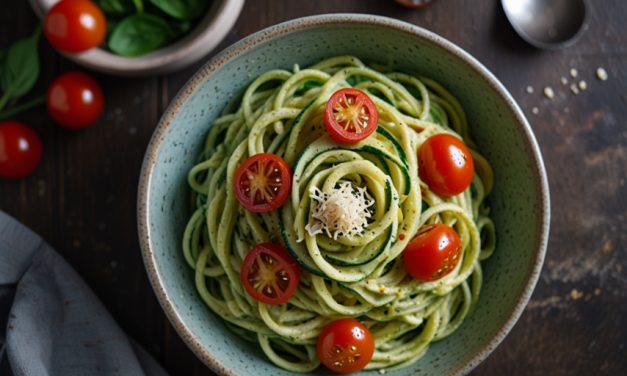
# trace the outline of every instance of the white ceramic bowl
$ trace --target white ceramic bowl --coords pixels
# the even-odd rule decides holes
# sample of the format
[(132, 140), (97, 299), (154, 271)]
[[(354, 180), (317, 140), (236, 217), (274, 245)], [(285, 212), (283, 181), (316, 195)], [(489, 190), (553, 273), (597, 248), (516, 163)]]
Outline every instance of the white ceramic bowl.
[[(137, 76), (169, 73), (186, 67), (198, 61), (216, 47), (226, 36), (236, 21), (244, 4), (244, 0), (213, 0), (206, 15), (192, 31), (184, 37), (176, 42), (158, 50), (139, 57), (130, 58), (117, 55), (100, 48), (95, 48), (79, 54), (61, 53), (66, 57), (88, 68), (105, 73), (126, 76)], [(49, 8), (60, 0), (29, 0), (36, 14), (42, 19)]]

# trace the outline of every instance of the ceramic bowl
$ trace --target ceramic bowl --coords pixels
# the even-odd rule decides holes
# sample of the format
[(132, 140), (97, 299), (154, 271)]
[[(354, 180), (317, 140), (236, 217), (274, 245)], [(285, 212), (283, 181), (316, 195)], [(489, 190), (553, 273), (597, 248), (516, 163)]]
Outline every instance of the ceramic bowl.
[(455, 375), (467, 373), (485, 358), (506, 336), (522, 312), (536, 283), (543, 263), (549, 228), (549, 192), (541, 154), (531, 129), (519, 107), (501, 83), (482, 65), (467, 53), (441, 37), (421, 28), (396, 20), (370, 15), (336, 14), (297, 19), (265, 29), (235, 44), (210, 60), (182, 89), (164, 114), (147, 149), (140, 180), (138, 203), (139, 236), (146, 268), (158, 298), (176, 330), (197, 356), (219, 375), (289, 375), (265, 359), (261, 350), (231, 334), (220, 319), (207, 308), (197, 294), (193, 281), (193, 273), (184, 261), (181, 249), (182, 233), (189, 217), (187, 173), (194, 163), (211, 123), (228, 104), (238, 99), (251, 81), (265, 71), (276, 68), (291, 69), (294, 63), (306, 66), (330, 56), (352, 53), (365, 61), (392, 65), (403, 71), (423, 75), (437, 80), (457, 96), (467, 112), (473, 136), (482, 152), (492, 164), (495, 172), (494, 190), (490, 198), (498, 240), (495, 254), (484, 263), (484, 282), (477, 308), (453, 335), (432, 345), (424, 357), (410, 367), (385, 373), (389, 375)]
[[(156, 74), (163, 74), (182, 69), (198, 61), (216, 47), (226, 36), (236, 21), (244, 4), (244, 0), (213, 0), (207, 14), (192, 31), (177, 42), (145, 55), (130, 58), (117, 55), (101, 48), (95, 48), (79, 54), (61, 53), (67, 58), (85, 67), (105, 73), (123, 76), (140, 76)], [(42, 19), (49, 8), (60, 0), (29, 0), (36, 14)]]

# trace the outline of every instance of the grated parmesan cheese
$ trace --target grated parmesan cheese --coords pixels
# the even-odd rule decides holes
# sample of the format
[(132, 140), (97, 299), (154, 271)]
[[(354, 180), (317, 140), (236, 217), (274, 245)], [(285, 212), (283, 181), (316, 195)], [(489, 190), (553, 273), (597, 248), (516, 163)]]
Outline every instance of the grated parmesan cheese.
[(359, 234), (367, 225), (367, 219), (371, 217), (368, 208), (374, 204), (374, 200), (368, 195), (365, 188), (356, 188), (349, 182), (340, 182), (339, 187), (335, 188), (329, 193), (323, 192), (315, 186), (310, 189), (310, 196), (316, 203), (313, 209), (310, 222), (305, 227), (309, 234), (312, 236), (326, 232), (326, 234), (336, 240), (338, 236), (347, 235), (351, 236)]

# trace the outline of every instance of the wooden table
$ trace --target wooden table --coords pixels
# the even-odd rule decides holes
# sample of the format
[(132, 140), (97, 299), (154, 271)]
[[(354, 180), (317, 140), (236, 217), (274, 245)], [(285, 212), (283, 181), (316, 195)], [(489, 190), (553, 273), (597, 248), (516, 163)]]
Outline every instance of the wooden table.
[[(464, 48), (486, 65), (509, 89), (528, 116), (545, 157), (552, 197), (552, 227), (545, 267), (532, 298), (521, 319), (497, 350), (474, 373), (478, 375), (518, 375), (627, 374), (627, 125), (627, 3), (623, 0), (589, 1), (589, 16), (584, 34), (573, 47), (550, 52), (530, 48), (511, 30), (497, 1), (440, 0), (424, 11), (409, 11), (388, 0), (303, 1), (285, 0), (249, 0), (239, 20), (219, 49), (266, 26), (297, 17), (330, 12), (353, 12), (372, 13), (402, 19), (436, 32)], [(31, 177), (21, 181), (0, 181), (0, 207), (38, 232), (75, 267), (126, 331), (148, 349), (172, 375), (206, 375), (212, 373), (188, 350), (169, 324), (155, 298), (143, 268), (136, 232), (136, 188), (144, 150), (162, 112), (184, 82), (197, 70), (201, 63), (170, 76), (129, 79), (97, 75), (107, 95), (106, 113), (97, 125), (83, 132), (66, 132), (54, 124), (41, 107), (18, 118), (36, 128), (46, 144), (42, 164)], [(38, 21), (25, 1), (5, 1), (0, 16), (0, 47), (31, 33)], [(41, 43), (42, 75), (33, 93), (43, 93), (55, 75), (78, 67)], [(559, 82), (562, 76), (573, 82), (586, 80), (588, 88), (577, 96)], [(598, 66), (606, 69), (610, 78), (603, 83), (594, 76)], [(557, 93), (551, 101), (541, 93), (547, 85)], [(571, 67), (579, 71), (576, 81), (569, 74)]]

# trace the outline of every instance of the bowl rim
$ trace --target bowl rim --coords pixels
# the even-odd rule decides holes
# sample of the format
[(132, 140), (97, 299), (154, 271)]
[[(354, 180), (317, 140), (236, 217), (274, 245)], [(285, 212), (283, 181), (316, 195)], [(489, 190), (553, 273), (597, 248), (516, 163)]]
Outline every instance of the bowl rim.
[(480, 346), (481, 350), (471, 356), (472, 357), (449, 374), (460, 375), (468, 373), (485, 359), (503, 340), (513, 327), (522, 313), (537, 283), (543, 264), (547, 246), (550, 226), (550, 197), (547, 177), (540, 149), (529, 123), (518, 105), (503, 84), (483, 65), (460, 47), (432, 32), (407, 22), (382, 16), (351, 13), (337, 13), (311, 16), (291, 20), (265, 28), (233, 44), (216, 55), (194, 74), (173, 99), (164, 113), (157, 126), (148, 145), (142, 166), (139, 183), (137, 207), (138, 219), (138, 232), (143, 259), (151, 284), (160, 303), (172, 325), (195, 355), (216, 373), (224, 375), (235, 375), (228, 367), (204, 348), (198, 339), (181, 318), (177, 309), (166, 293), (163, 280), (157, 269), (155, 254), (151, 248), (152, 236), (149, 225), (150, 212), (149, 203), (149, 190), (152, 180), (152, 175), (159, 150), (176, 113), (193, 94), (200, 85), (214, 73), (234, 59), (261, 43), (270, 41), (285, 34), (324, 26), (343, 25), (371, 26), (389, 28), (411, 35), (452, 53), (473, 70), (503, 99), (514, 118), (533, 163), (534, 188), (540, 201), (536, 221), (537, 238), (533, 240), (535, 252), (532, 266), (527, 272), (524, 285), (517, 293), (516, 303), (497, 331), (489, 334)]
[[(190, 32), (180, 39), (171, 44), (144, 55), (136, 57), (128, 57), (120, 56), (99, 47), (80, 53), (68, 53), (59, 51), (63, 56), (87, 68), (104, 73), (122, 76), (141, 76), (167, 73), (182, 69), (198, 61), (215, 48), (228, 34), (239, 17), (245, 0), (217, 0), (212, 2), (206, 14)], [(57, 0), (29, 0), (32, 8), (39, 18), (43, 20), (47, 10)], [(198, 27), (203, 23), (205, 27)]]

